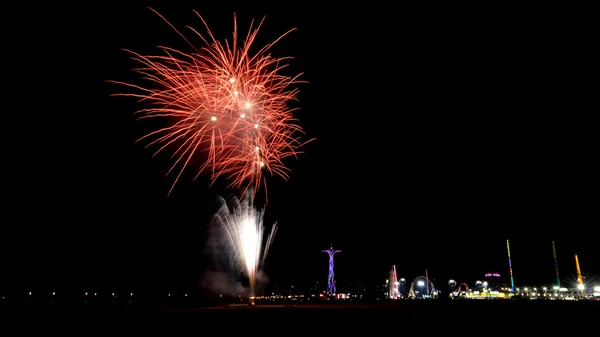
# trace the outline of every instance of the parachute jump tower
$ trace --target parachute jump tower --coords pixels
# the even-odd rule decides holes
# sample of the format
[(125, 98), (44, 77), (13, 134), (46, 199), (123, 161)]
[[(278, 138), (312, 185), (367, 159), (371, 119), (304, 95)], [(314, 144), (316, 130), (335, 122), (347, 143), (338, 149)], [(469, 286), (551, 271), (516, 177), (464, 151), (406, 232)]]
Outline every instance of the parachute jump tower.
[(325, 250), (321, 251), (324, 252), (328, 254), (329, 258), (329, 267), (328, 278), (327, 293), (328, 295), (332, 295), (336, 294), (336, 288), (334, 272), (334, 255), (341, 252), (341, 250), (334, 250), (332, 246), (333, 245), (331, 245), (329, 250)]

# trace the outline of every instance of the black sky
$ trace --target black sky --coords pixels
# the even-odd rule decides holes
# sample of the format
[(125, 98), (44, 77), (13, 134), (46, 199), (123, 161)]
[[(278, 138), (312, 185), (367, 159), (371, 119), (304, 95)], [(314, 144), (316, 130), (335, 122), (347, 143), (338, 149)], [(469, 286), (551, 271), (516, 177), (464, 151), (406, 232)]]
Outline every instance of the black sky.
[(597, 132), (591, 117), (598, 111), (592, 84), (598, 76), (589, 22), (575, 12), (448, 8), (322, 8), (284, 4), (273, 6), (133, 1), (129, 4), (101, 2), (76, 8), (59, 7), (14, 9), (17, 24), (8, 28), (5, 70), (9, 75), (5, 95), (5, 215), (2, 253), (4, 284), (106, 287), (190, 287), (202, 272), (205, 225), (215, 210), (214, 197), (233, 193), (221, 182), (210, 188), (206, 175), (192, 182), (194, 172), (188, 172), (168, 198), (173, 176), (164, 177), (172, 161), (134, 142), (149, 128), (134, 119), (133, 112), (140, 107), (131, 99), (108, 96), (124, 90), (105, 80), (139, 81), (124, 48), (147, 54), (158, 52), (157, 45), (185, 48), (185, 44), (167, 24), (145, 7), (151, 6), (179, 28), (189, 25), (203, 29), (192, 10), (199, 11), (219, 39), (230, 38), (235, 11), (242, 31), (248, 28), (251, 19), (267, 16), (256, 43), (268, 43), (291, 28), (298, 28), (272, 50), (276, 56), (294, 56), (290, 71), (303, 72), (308, 84), (300, 85), (298, 120), (312, 141), (298, 160), (288, 160), (292, 179), (268, 178), (269, 201), (264, 219), (267, 224), (277, 221), (280, 227), (266, 266), (273, 283), (280, 285), (326, 283), (327, 256), (320, 251), (332, 245), (344, 251), (335, 257), (338, 282), (381, 282), (394, 263), (400, 276), (410, 279), (428, 272), (434, 278), (472, 282), (486, 272), (508, 273), (506, 238), (510, 238), (516, 282), (543, 283), (554, 280), (551, 241), (556, 239), (561, 273), (566, 278), (575, 278), (574, 252), (578, 252), (585, 274), (598, 278), (597, 215)]

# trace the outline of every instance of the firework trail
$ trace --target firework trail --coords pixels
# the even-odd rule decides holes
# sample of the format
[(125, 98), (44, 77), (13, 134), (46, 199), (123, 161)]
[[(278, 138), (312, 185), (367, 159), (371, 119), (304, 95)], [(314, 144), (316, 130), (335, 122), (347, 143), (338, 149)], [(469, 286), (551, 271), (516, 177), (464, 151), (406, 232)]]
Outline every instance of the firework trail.
[(228, 255), (232, 270), (237, 275), (243, 273), (248, 277), (250, 286), (250, 297), (255, 295), (257, 278), (262, 271), (269, 249), (277, 230), (276, 222), (272, 227), (263, 246), (264, 232), (265, 228), (263, 222), (264, 210), (256, 209), (253, 202), (253, 193), (247, 193), (241, 200), (234, 196), (229, 198), (229, 200), (219, 197), (220, 206), (210, 222), (211, 229), (215, 231), (212, 238), (217, 249), (222, 248)]
[(146, 107), (137, 111), (141, 118), (164, 118), (169, 122), (166, 126), (149, 133), (138, 140), (157, 148), (155, 155), (167, 148), (172, 148), (173, 164), (166, 175), (178, 171), (169, 192), (171, 194), (183, 171), (194, 157), (203, 153), (204, 162), (198, 169), (197, 176), (206, 171), (210, 172), (212, 184), (222, 175), (230, 182), (229, 186), (246, 190), (251, 186), (266, 186), (263, 171), (288, 179), (289, 170), (282, 161), (286, 158), (301, 153), (298, 149), (307, 143), (299, 139), (305, 134), (293, 116), (295, 109), (288, 106), (291, 101), (297, 101), (298, 89), (292, 85), (305, 82), (298, 79), (301, 74), (291, 77), (279, 74), (291, 57), (274, 58), (269, 53), (272, 46), (294, 29), (290, 30), (271, 43), (252, 53), (251, 48), (264, 19), (257, 26), (252, 22), (246, 36), (242, 40), (238, 32), (235, 14), (232, 41), (217, 41), (204, 19), (194, 11), (206, 28), (206, 34), (202, 34), (192, 27), (186, 27), (204, 43), (198, 49), (179, 31), (160, 14), (151, 9), (174, 29), (195, 51), (189, 53), (163, 46), (157, 47), (162, 51), (161, 55), (144, 55), (128, 50), (134, 60), (141, 64), (135, 71), (150, 83), (147, 87), (118, 81), (110, 81), (127, 87), (136, 93), (122, 93), (112, 95), (134, 97), (145, 103)]

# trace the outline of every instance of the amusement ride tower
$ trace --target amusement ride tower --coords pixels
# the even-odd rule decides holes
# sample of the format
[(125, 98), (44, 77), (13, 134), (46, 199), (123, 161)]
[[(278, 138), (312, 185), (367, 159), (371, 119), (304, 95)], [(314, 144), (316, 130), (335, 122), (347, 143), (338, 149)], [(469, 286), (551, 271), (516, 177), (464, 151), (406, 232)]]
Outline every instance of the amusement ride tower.
[(329, 258), (329, 268), (328, 277), (327, 294), (330, 295), (334, 295), (336, 292), (336, 288), (334, 272), (334, 255), (337, 253), (341, 252), (341, 250), (334, 250), (332, 246), (333, 245), (331, 245), (329, 250), (325, 250), (321, 251), (324, 252), (328, 254)]
[(579, 261), (577, 253), (575, 253), (575, 258), (577, 274), (577, 278), (578, 288), (580, 289), (582, 298), (585, 295), (584, 290), (583, 276), (580, 268)]
[(511, 289), (513, 293), (515, 292), (515, 288), (513, 274), (512, 263), (510, 251), (510, 247), (509, 240), (507, 240), (507, 246), (508, 256), (509, 268), (511, 284)]
[(397, 299), (400, 297), (399, 286), (400, 284), (398, 280), (396, 271), (396, 267), (394, 264), (389, 274), (388, 285), (388, 298), (393, 299)]
[(554, 260), (556, 277), (557, 285), (560, 289), (560, 281), (558, 265), (557, 258), (555, 243), (553, 240), (552, 242), (553, 256)]

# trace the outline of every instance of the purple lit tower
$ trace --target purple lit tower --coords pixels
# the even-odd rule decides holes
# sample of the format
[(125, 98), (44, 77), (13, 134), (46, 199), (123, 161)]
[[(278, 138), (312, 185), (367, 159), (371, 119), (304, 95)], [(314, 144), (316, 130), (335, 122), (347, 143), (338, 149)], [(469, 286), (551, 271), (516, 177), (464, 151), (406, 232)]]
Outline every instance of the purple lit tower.
[(334, 255), (337, 253), (341, 252), (341, 250), (333, 250), (332, 244), (329, 250), (325, 250), (321, 251), (324, 252), (328, 254), (329, 258), (329, 267), (328, 280), (327, 291), (328, 295), (334, 295), (336, 292), (336, 288), (334, 272)]

